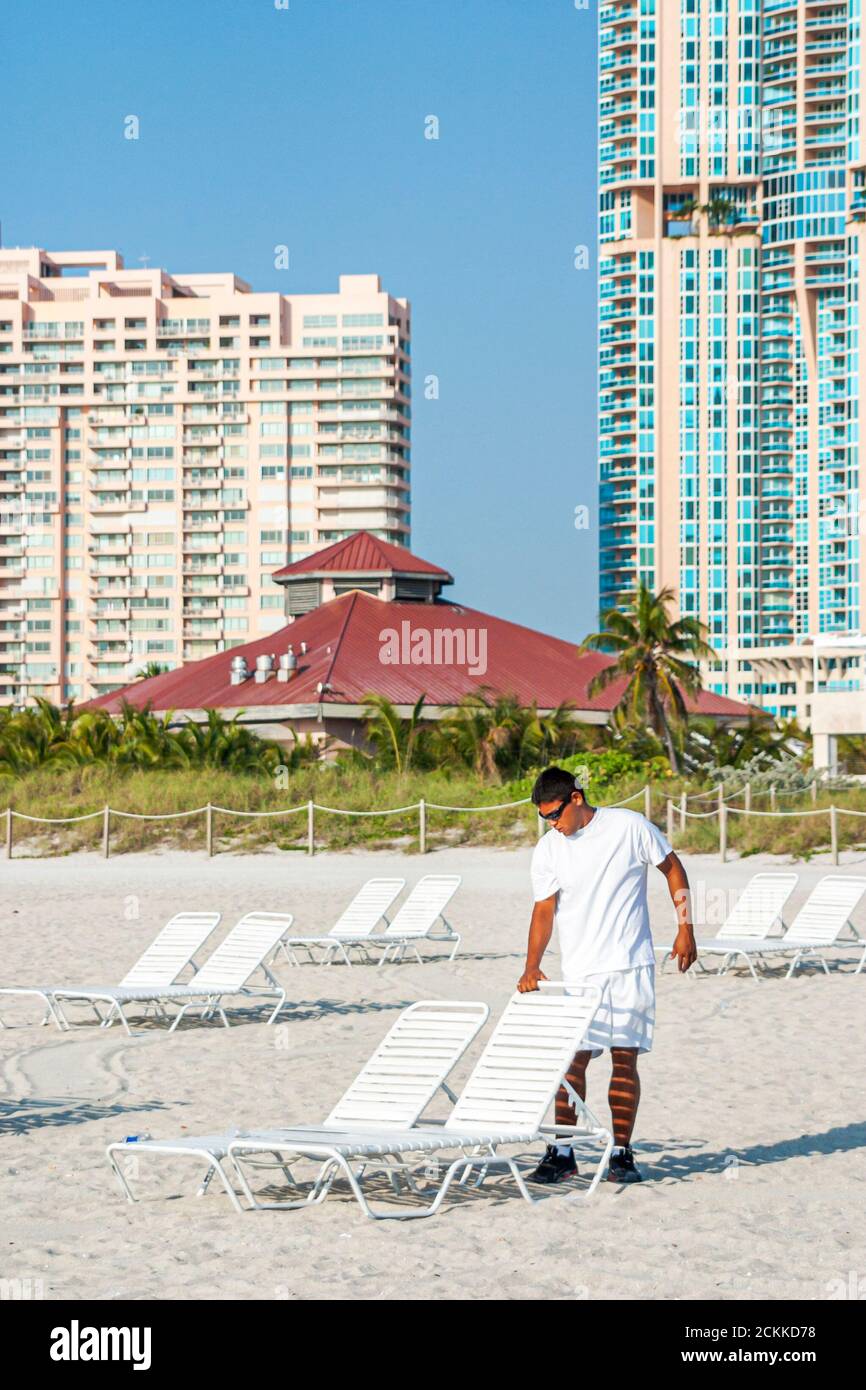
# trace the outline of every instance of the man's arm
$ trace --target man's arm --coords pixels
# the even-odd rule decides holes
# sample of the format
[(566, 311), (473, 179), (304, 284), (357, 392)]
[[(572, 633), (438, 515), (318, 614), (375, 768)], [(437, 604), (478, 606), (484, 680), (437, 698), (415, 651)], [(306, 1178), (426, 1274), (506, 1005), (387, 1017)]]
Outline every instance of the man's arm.
[(676, 909), (678, 926), (677, 935), (669, 958), (677, 958), (679, 971), (686, 972), (697, 959), (697, 950), (691, 918), (691, 905), (690, 890), (686, 872), (676, 853), (671, 852), (657, 867), (666, 878), (671, 898)]
[(535, 902), (530, 925), (525, 968), (517, 987), (519, 992), (531, 992), (538, 990), (538, 981), (548, 979), (540, 969), (542, 958), (551, 938), (554, 922), (556, 895), (555, 893), (548, 898)]

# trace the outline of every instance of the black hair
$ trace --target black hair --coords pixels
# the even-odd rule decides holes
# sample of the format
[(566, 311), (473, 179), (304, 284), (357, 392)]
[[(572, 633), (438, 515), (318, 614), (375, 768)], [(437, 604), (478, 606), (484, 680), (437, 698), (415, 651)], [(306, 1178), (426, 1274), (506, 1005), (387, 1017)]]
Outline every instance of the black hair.
[(534, 805), (538, 806), (547, 802), (562, 802), (575, 791), (583, 790), (573, 773), (559, 767), (551, 766), (544, 770), (538, 777), (534, 785), (531, 795), (531, 799)]

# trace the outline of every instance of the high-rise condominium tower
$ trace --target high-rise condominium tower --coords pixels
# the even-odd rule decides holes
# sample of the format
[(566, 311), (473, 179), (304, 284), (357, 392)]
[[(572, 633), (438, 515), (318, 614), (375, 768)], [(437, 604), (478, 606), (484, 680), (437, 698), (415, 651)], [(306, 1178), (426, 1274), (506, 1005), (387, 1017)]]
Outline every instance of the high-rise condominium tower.
[(861, 351), (866, 201), (866, 134), (860, 0), (608, 0), (600, 8), (600, 577), (602, 610), (617, 602), (640, 581), (675, 590), (680, 612), (703, 620), (719, 657), (708, 677), (712, 689), (761, 704), (778, 715), (808, 719), (810, 686), (797, 655), (865, 629), (866, 579), (860, 561), (866, 497), (858, 407), (866, 353)]
[(43, 694), (54, 700), (85, 699), (126, 682), (150, 662), (173, 666), (242, 643), (282, 625), (284, 596), (270, 576), (283, 565), (362, 527), (393, 542), (409, 544), (410, 402), (410, 312), (407, 300), (390, 297), (374, 275), (341, 275), (338, 293), (295, 295), (255, 291), (231, 273), (172, 275), (158, 268), (126, 270), (118, 253), (0, 249), (0, 704)]

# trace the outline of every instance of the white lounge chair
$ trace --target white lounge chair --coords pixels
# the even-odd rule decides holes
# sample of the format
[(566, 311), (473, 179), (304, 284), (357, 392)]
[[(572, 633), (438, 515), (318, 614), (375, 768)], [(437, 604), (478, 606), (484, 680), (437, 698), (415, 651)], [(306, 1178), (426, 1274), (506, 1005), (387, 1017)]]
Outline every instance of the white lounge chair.
[[(365, 1214), (373, 1219), (418, 1219), (436, 1213), (458, 1171), (464, 1185), (474, 1168), (480, 1169), (476, 1187), (495, 1168), (506, 1168), (526, 1201), (535, 1202), (513, 1157), (499, 1155), (500, 1146), (530, 1144), (555, 1135), (598, 1142), (604, 1148), (587, 1191), (573, 1194), (571, 1200), (586, 1199), (593, 1193), (612, 1149), (614, 1138), (577, 1096), (571, 1097), (577, 1113), (576, 1126), (546, 1125), (544, 1119), (602, 997), (598, 987), (544, 983), (538, 992), (513, 995), (451, 1113), (442, 1127), (399, 1128), (348, 1126), (329, 1134), (299, 1127), (287, 1132), (232, 1139), (228, 1152), (247, 1200), (257, 1209), (293, 1209), (321, 1202), (338, 1176), (344, 1176)], [(459, 1155), (450, 1161), (432, 1203), (419, 1210), (373, 1210), (361, 1185), (364, 1169), (371, 1164), (410, 1179), (408, 1158), (459, 1150)], [(281, 1203), (260, 1202), (250, 1188), (243, 1166), (251, 1153), (276, 1152), (280, 1168), (302, 1157), (323, 1163), (305, 1198)], [(565, 988), (569, 991), (555, 996), (549, 991)]]
[(758, 979), (753, 966), (755, 958), (762, 964), (767, 955), (792, 955), (786, 978), (790, 978), (801, 961), (812, 958), (819, 960), (826, 975), (830, 972), (824, 954), (829, 947), (848, 945), (837, 940), (846, 929), (852, 934), (855, 944), (862, 944), (862, 938), (849, 919), (866, 889), (866, 878), (857, 876), (827, 875), (819, 881), (783, 936), (768, 938), (755, 942), (744, 939), (720, 943), (713, 949), (723, 955), (718, 974), (723, 974), (736, 960), (745, 960), (754, 978)]
[[(405, 1009), (316, 1133), (326, 1135), (350, 1126), (405, 1129), (414, 1125), (440, 1088), (452, 1099), (456, 1099), (445, 1081), (489, 1016), (487, 1005), (474, 1001), (419, 1001)], [(203, 1195), (216, 1174), (236, 1210), (243, 1210), (222, 1164), (230, 1144), (239, 1134), (236, 1130), (217, 1135), (184, 1137), (170, 1141), (146, 1140), (111, 1144), (105, 1152), (129, 1202), (134, 1200), (122, 1156), (148, 1154), (194, 1157), (209, 1164), (199, 1195)], [(292, 1130), (275, 1132), (291, 1136)], [(287, 1167), (280, 1165), (291, 1181)]]
[[(117, 989), (157, 988), (175, 983), (189, 965), (197, 969), (195, 956), (221, 920), (220, 912), (182, 912), (173, 916), (121, 981)], [(86, 985), (81, 987), (67, 986), (8, 987), (0, 989), (0, 995), (32, 995), (42, 999), (47, 1011), (43, 1019), (43, 1025), (51, 1016), (61, 1031), (71, 1027), (56, 998), (59, 993), (69, 1002), (77, 1001), (89, 1003), (103, 1027), (110, 1021), (101, 1014), (96, 1000), (105, 1000), (107, 987)]]
[[(782, 912), (798, 881), (797, 872), (759, 872), (749, 880), (720, 929), (712, 940), (698, 942), (698, 961), (704, 953), (714, 954), (724, 950), (728, 942), (739, 943), (745, 940), (754, 950), (753, 954), (757, 955), (757, 943), (769, 939), (777, 927), (785, 928)], [(653, 943), (655, 952), (662, 955), (661, 970), (665, 969), (673, 944), (666, 946)]]
[(425, 875), (415, 885), (384, 932), (368, 939), (370, 944), (384, 947), (378, 963), (381, 967), (391, 955), (391, 964), (401, 959), (407, 950), (411, 950), (420, 964), (424, 962), (416, 947), (421, 940), (453, 942), (453, 947), (447, 959), (453, 960), (459, 947), (461, 938), (444, 916), (444, 910), (462, 882), (462, 875)]
[[(168, 1030), (172, 1033), (189, 1010), (197, 1005), (202, 1008), (202, 1020), (218, 1014), (226, 1028), (230, 1026), (220, 1001), (227, 996), (275, 998), (277, 1002), (267, 1021), (273, 1023), (285, 1003), (286, 993), (264, 962), (292, 926), (293, 914), (253, 912), (246, 915), (236, 924), (204, 964), (188, 982), (154, 987), (147, 985), (87, 991), (89, 1000), (103, 1001), (111, 1005), (105, 1020), (106, 1027), (119, 1017), (127, 1032), (131, 1033), (123, 1006), (136, 1002), (150, 1002), (166, 1017), (164, 1006), (167, 1002), (178, 1005), (178, 1011)], [(258, 972), (265, 978), (262, 984), (248, 983)], [(68, 991), (57, 989), (54, 998), (63, 999)], [(72, 997), (82, 997), (80, 991), (71, 991)]]
[[(351, 965), (349, 952), (356, 948), (369, 960), (367, 941), (381, 920), (388, 924), (387, 911), (405, 885), (405, 878), (370, 878), (360, 889), (329, 932), (321, 936), (287, 937), (279, 945), (289, 964), (300, 965), (296, 951), (306, 951), (308, 960), (320, 964), (331, 964), (336, 957), (342, 959), (346, 965)], [(323, 953), (317, 961), (313, 947), (323, 947)]]

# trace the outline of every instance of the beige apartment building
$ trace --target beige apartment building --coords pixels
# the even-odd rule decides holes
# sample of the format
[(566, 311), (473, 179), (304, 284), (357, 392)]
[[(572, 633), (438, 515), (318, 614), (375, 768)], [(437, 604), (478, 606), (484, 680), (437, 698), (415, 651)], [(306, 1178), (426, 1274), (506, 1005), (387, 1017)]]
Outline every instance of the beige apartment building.
[(866, 632), (866, 570), (862, 558), (866, 502), (866, 462), (859, 410), (866, 376), (866, 118), (860, 4), (839, 0), (608, 0), (600, 6), (600, 581), (602, 610), (623, 600), (639, 581), (673, 588), (680, 613), (701, 619), (718, 656), (706, 674), (711, 689), (810, 724), (819, 696), (840, 694), (860, 718), (846, 716), (849, 732), (866, 732), (866, 679), (858, 635)]
[(157, 267), (126, 269), (118, 252), (0, 248), (0, 703), (25, 703), (37, 694), (59, 701), (87, 699), (127, 683), (150, 663), (173, 667), (245, 643), (284, 625), (284, 595), (272, 572), (362, 528), (401, 546), (410, 544), (410, 304), (384, 291), (376, 275), (341, 275), (337, 293), (291, 294), (256, 292), (234, 274), (173, 274)]

